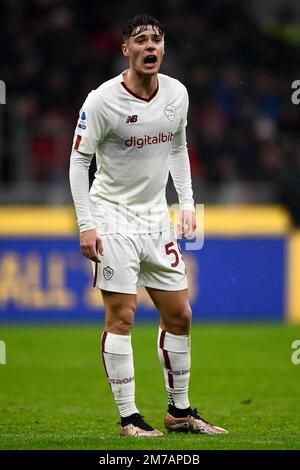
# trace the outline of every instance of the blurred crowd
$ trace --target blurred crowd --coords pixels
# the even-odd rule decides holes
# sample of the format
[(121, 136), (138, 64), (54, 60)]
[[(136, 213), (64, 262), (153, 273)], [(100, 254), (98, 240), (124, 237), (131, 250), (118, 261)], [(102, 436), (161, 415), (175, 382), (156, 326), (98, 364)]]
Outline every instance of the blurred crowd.
[[(219, 184), (226, 182), (267, 182), (273, 189), (274, 200), (288, 205), (296, 223), (300, 224), (300, 106), (291, 102), (291, 83), (300, 77), (298, 28), (294, 27), (295, 35), (283, 34), (294, 18), (289, 8), (278, 12), (278, 18), (271, 26), (257, 20), (251, 12), (247, 2), (232, 0), (163, 0), (159, 2), (133, 1), (129, 3), (113, 0), (109, 2), (69, 0), (3, 0), (0, 7), (1, 24), (0, 35), (0, 47), (1, 79), (5, 81), (7, 89), (7, 103), (13, 103), (18, 123), (25, 123), (27, 152), (27, 176), (33, 181), (67, 181), (71, 140), (79, 109), (89, 91), (126, 68), (127, 63), (120, 53), (122, 24), (132, 15), (147, 12), (161, 20), (165, 27), (166, 54), (162, 72), (180, 79), (188, 89), (190, 97), (188, 140), (193, 175), (197, 180)], [(10, 162), (11, 140), (15, 127), (4, 123), (1, 179), (8, 184), (15, 178), (15, 172)]]

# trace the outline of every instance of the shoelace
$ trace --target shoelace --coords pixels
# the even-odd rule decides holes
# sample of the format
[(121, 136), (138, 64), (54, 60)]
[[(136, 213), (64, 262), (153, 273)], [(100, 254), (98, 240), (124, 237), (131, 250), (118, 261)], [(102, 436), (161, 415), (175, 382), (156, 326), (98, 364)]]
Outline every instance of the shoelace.
[(191, 409), (190, 414), (190, 416), (195, 417), (193, 418), (199, 419), (204, 422), (204, 423), (209, 424), (198, 412), (196, 407), (193, 411), (193, 409)]
[[(123, 423), (123, 426), (125, 426), (129, 424), (131, 424), (142, 429), (146, 431), (152, 431), (154, 428), (144, 421), (144, 416), (141, 415), (136, 413), (137, 414), (132, 415), (126, 424)], [(117, 424), (121, 424), (122, 426), (122, 422)]]

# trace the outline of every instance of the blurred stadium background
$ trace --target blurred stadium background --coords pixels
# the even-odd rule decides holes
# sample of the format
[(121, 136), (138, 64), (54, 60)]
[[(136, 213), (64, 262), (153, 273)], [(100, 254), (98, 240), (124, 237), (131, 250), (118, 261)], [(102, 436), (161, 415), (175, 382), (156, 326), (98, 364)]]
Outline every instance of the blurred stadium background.
[[(251, 343), (246, 334), (249, 323), (269, 325), (258, 333), (261, 344), (271, 331), (272, 346), (264, 363), (266, 368), (273, 364), (274, 376), (261, 393), (275, 389), (278, 378), (290, 364), (291, 342), (300, 332), (287, 324), (298, 325), (300, 320), (300, 107), (291, 102), (292, 82), (300, 78), (300, 3), (295, 0), (255, 0), (249, 1), (223, 0), (178, 0), (111, 2), (68, 0), (3, 0), (0, 5), (0, 79), (6, 84), (6, 104), (0, 104), (0, 339), (13, 343), (10, 357), (20, 366), (11, 373), (19, 375), (22, 366), (30, 372), (30, 364), (41, 371), (57, 346), (52, 336), (48, 343), (42, 329), (21, 333), (8, 325), (80, 323), (103, 324), (103, 307), (100, 294), (91, 288), (91, 272), (89, 262), (80, 254), (75, 216), (68, 181), (70, 147), (78, 112), (88, 92), (128, 66), (120, 52), (122, 24), (128, 17), (146, 11), (159, 18), (166, 27), (166, 56), (161, 72), (179, 78), (188, 88), (190, 99), (188, 138), (195, 202), (205, 205), (205, 242), (202, 250), (185, 252), (190, 281), (190, 292), (194, 321), (217, 322), (219, 326), (237, 321), (245, 330), (226, 330), (224, 337), (219, 330), (218, 343), (226, 337), (224, 349), (216, 350), (220, 357), (226, 357), (226, 347), (238, 337), (245, 339), (237, 346), (250, 345), (255, 350), (255, 335), (250, 327)], [(5, 405), (9, 396), (14, 415), (30, 412), (18, 394), (18, 387), (6, 365), (0, 369), (3, 378), (2, 401)], [(157, 322), (157, 316), (145, 292), (141, 290), (137, 321)], [(282, 400), (286, 407), (285, 422), (291, 420), (291, 407), (296, 406), (295, 372), (288, 371), (290, 400)], [(227, 403), (231, 392), (231, 385), (223, 377), (219, 385)], [(207, 388), (205, 399), (211, 411), (215, 410), (216, 397)], [(168, 186), (168, 201), (177, 202), (174, 190)], [(258, 366), (263, 355), (263, 348), (253, 356)], [(270, 420), (280, 417), (279, 410), (269, 411)], [(6, 446), (11, 449), (18, 438), (16, 432)], [(52, 360), (49, 371), (58, 366), (61, 356)], [(213, 340), (214, 336), (203, 325), (202, 334)], [(42, 384), (33, 378), (32, 386), (37, 393)], [(257, 374), (249, 357), (249, 366), (252, 379)], [(63, 327), (58, 334), (62, 339), (69, 335)], [(32, 448), (34, 444), (23, 441), (18, 446)], [(82, 349), (92, 355), (87, 340)], [(24, 397), (34, 396), (24, 385)], [(234, 365), (226, 370), (230, 376), (235, 375)], [(236, 349), (228, 359), (235, 364)], [(67, 338), (65, 347), (71, 347), (71, 337)], [(207, 356), (206, 373), (211, 373)], [(68, 348), (69, 366), (73, 355)], [(279, 350), (288, 356), (279, 358)], [(77, 445), (75, 439), (65, 445)], [(38, 396), (34, 406), (44, 398)], [(240, 375), (245, 370), (240, 363)], [(262, 403), (260, 413), (266, 412)], [(98, 385), (94, 377), (95, 391)]]
[[(300, 77), (299, 58), (300, 40), (300, 7), (297, 1), (206, 1), (164, 0), (160, 2), (134, 1), (128, 5), (119, 1), (83, 3), (75, 0), (33, 0), (26, 2), (15, 0), (1, 2), (2, 25), (0, 35), (1, 78), (6, 84), (6, 104), (0, 105), (0, 230), (1, 238), (0, 261), (0, 321), (21, 320), (98, 319), (99, 296), (90, 289), (90, 268), (79, 252), (68, 178), (70, 146), (78, 112), (88, 92), (128, 66), (120, 51), (122, 23), (133, 13), (148, 10), (165, 24), (167, 53), (162, 71), (183, 81), (190, 92), (188, 139), (196, 203), (205, 204), (205, 245), (202, 251), (187, 253), (191, 283), (191, 295), (196, 318), (300, 320), (300, 304), (297, 285), (300, 275), (300, 252), (297, 228), (300, 224), (300, 107), (291, 102), (292, 82)], [(140, 318), (147, 318), (151, 305), (142, 293)], [(177, 201), (171, 185), (168, 190), (169, 203)]]

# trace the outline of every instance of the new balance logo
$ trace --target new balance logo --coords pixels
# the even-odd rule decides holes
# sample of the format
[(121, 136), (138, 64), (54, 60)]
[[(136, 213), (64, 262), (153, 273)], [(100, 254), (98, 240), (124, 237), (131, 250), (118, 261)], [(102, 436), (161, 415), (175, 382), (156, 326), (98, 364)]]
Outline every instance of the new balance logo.
[(137, 122), (138, 115), (134, 115), (130, 116), (130, 114), (127, 118), (126, 123), (132, 123)]

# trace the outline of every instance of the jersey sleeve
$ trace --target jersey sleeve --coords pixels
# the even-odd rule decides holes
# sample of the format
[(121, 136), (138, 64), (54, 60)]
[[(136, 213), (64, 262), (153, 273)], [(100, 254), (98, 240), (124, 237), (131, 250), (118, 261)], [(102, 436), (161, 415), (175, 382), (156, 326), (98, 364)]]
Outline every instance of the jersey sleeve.
[(179, 133), (187, 126), (187, 116), (189, 104), (189, 99), (187, 90), (185, 86), (183, 86), (183, 98), (182, 103), (181, 118), (179, 126), (177, 130), (178, 134)]
[(80, 232), (96, 228), (90, 208), (89, 199), (89, 168), (91, 161), (91, 155), (80, 153), (77, 150), (73, 149), (71, 154), (69, 175), (71, 191), (76, 211), (79, 230)]
[(98, 93), (97, 95), (93, 90), (88, 96), (79, 112), (79, 116), (74, 135), (72, 148), (80, 153), (92, 155), (95, 153), (97, 147), (105, 137), (109, 131), (108, 122), (105, 112), (105, 106), (103, 98)]
[(186, 88), (184, 86), (184, 93), (181, 120), (178, 128), (174, 136), (172, 143), (170, 159), (170, 171), (178, 197), (181, 210), (190, 210), (195, 212), (192, 186), (190, 165), (187, 147), (186, 136), (187, 115), (189, 102)]

